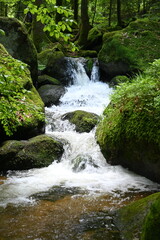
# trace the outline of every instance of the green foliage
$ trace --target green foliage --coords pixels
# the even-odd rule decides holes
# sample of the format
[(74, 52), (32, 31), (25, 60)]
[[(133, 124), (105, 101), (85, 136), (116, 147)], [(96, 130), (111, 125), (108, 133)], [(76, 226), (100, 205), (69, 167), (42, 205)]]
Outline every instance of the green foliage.
[(33, 84), (29, 83), (29, 79), (27, 85), (24, 79), (29, 78), (29, 73), (26, 65), (20, 61), (14, 59), (5, 52), (1, 50), (0, 55), (1, 53), (0, 62), (0, 83), (1, 87), (0, 98), (0, 124), (2, 125), (6, 135), (11, 136), (16, 130), (20, 126), (25, 123), (26, 124), (34, 120), (32, 118), (37, 118), (40, 120), (44, 120), (44, 115), (40, 112), (43, 110), (35, 106), (33, 101), (28, 99), (33, 95), (30, 91), (24, 88), (24, 85), (28, 86)]
[[(68, 42), (72, 36), (71, 34), (72, 30), (72, 28), (71, 28), (73, 24), (76, 24), (74, 20), (73, 19), (73, 12), (65, 6), (56, 6), (56, 1), (54, 0), (47, 0), (43, 1), (43, 4), (37, 5), (36, 4), (35, 0), (31, 0), (33, 1), (24, 1), (27, 6), (24, 12), (25, 14), (29, 12), (33, 14), (36, 14), (37, 18), (37, 21), (41, 21), (42, 24), (44, 24), (44, 31), (49, 33), (49, 34), (52, 38), (53, 36), (58, 40), (62, 40), (63, 38), (63, 41)], [(55, 21), (55, 14), (57, 13), (61, 15), (62, 15), (62, 20), (57, 23)]]
[(104, 117), (103, 121), (99, 125), (97, 133), (98, 141), (105, 145), (109, 142), (112, 147), (118, 146), (121, 142), (122, 138), (130, 139), (145, 140), (149, 142), (154, 142), (160, 145), (160, 94), (159, 96), (160, 88), (160, 58), (150, 65), (152, 66), (143, 75), (139, 75), (131, 82), (121, 83), (116, 89), (111, 97), (111, 104), (105, 109), (104, 113)]
[(0, 30), (0, 34), (1, 36), (5, 36), (5, 32), (1, 29)]

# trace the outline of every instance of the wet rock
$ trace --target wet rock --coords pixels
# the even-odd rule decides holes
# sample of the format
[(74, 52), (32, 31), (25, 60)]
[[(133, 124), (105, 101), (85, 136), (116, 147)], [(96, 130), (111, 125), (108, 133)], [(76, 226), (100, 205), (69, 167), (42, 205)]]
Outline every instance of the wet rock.
[[(120, 231), (122, 239), (126, 240), (141, 239), (154, 240), (158, 240), (160, 236), (159, 225), (157, 226), (159, 222), (159, 206), (160, 200), (159, 202), (160, 194), (156, 193), (130, 204), (127, 206), (121, 208), (121, 209), (117, 210), (115, 216), (114, 223)], [(142, 231), (146, 232), (150, 229), (150, 233), (146, 238), (142, 237)], [(147, 221), (151, 223), (150, 227), (151, 227), (153, 222), (155, 223), (154, 227), (152, 229), (150, 228), (146, 229), (147, 223)], [(153, 217), (151, 221), (148, 219), (152, 216), (150, 215), (154, 216)], [(153, 219), (155, 218), (154, 217), (158, 216), (158, 218)], [(155, 221), (158, 220), (158, 222)], [(145, 221), (146, 218), (146, 223)]]
[(36, 85), (37, 81), (38, 70), (37, 55), (36, 49), (31, 39), (30, 39), (24, 26), (20, 21), (14, 18), (0, 17), (0, 29), (4, 30), (5, 34), (5, 35), (0, 37), (0, 41), (11, 55), (12, 56), (17, 59), (20, 60), (25, 63), (28, 64), (30, 70), (33, 83)]
[(63, 149), (63, 145), (61, 142), (50, 137), (45, 135), (40, 135), (25, 141), (21, 141), (9, 140), (3, 143), (0, 147), (0, 171), (15, 170), (24, 170), (34, 168), (46, 167), (56, 160), (60, 160), (64, 150)]
[(61, 98), (64, 94), (65, 92), (65, 88), (63, 86), (59, 85), (51, 85), (47, 84), (42, 86), (38, 89), (38, 91), (45, 105), (46, 106), (48, 107), (54, 104), (55, 105), (59, 104), (60, 97)]
[(85, 169), (86, 169), (87, 166), (91, 166), (95, 168), (98, 168), (98, 165), (94, 163), (94, 162), (91, 156), (83, 154), (79, 154), (76, 158), (72, 160), (72, 162), (73, 168), (72, 168), (75, 172), (79, 172)]
[(99, 118), (99, 116), (93, 113), (88, 112), (79, 110), (76, 111), (67, 113), (62, 116), (62, 119), (65, 120), (67, 119), (68, 120), (73, 124), (75, 124), (75, 130), (80, 133), (85, 132), (89, 132), (95, 127), (98, 122)]

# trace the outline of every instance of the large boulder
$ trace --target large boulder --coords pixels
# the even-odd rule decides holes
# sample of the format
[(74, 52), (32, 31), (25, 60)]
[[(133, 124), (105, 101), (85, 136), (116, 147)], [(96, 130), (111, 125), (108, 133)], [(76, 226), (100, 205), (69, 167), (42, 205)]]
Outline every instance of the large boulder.
[(160, 87), (159, 83), (160, 75), (160, 60), (156, 60), (146, 72), (144, 75), (137, 76), (131, 83), (127, 82), (122, 84), (115, 90), (110, 103), (104, 112), (104, 116), (97, 128), (97, 140), (104, 155), (107, 161), (108, 162), (113, 165), (121, 165), (131, 170), (152, 180), (160, 183), (160, 113), (160, 104), (159, 91)]
[(110, 80), (117, 75), (123, 75), (132, 74), (138, 71), (142, 71), (148, 67), (150, 62), (152, 62), (160, 56), (159, 40), (160, 30), (160, 22), (155, 22), (148, 19), (140, 19), (130, 23), (128, 27), (123, 29), (123, 30), (105, 33), (103, 37), (103, 44), (102, 48), (99, 53), (98, 57), (101, 71), (101, 75), (102, 79), (106, 81), (111, 81)]
[(160, 203), (160, 193), (156, 193), (149, 196), (128, 205), (117, 210), (114, 219), (114, 223), (120, 232), (121, 234), (121, 238), (125, 240), (141, 239), (142, 240), (159, 240), (160, 238), (160, 230), (159, 226), (160, 214), (160, 207), (159, 209)]
[(49, 107), (54, 104), (55, 105), (59, 104), (59, 99), (60, 101), (61, 96), (63, 96), (65, 92), (65, 88), (61, 85), (53, 85), (48, 84), (41, 86), (38, 90), (39, 93), (45, 105), (45, 106)]
[(24, 170), (34, 168), (46, 167), (56, 160), (60, 160), (61, 157), (63, 153), (63, 145), (61, 142), (50, 137), (45, 135), (40, 135), (25, 141), (23, 141), (9, 140), (3, 143), (0, 147), (0, 171), (15, 170)]
[(34, 85), (36, 85), (38, 72), (37, 55), (36, 49), (31, 39), (30, 39), (24, 26), (20, 21), (14, 18), (0, 17), (0, 29), (4, 30), (5, 34), (4, 36), (0, 35), (0, 43), (3, 44), (11, 56), (22, 61), (27, 64), (28, 64), (31, 74), (31, 75)]
[(145, 219), (145, 221), (143, 225), (142, 237), (141, 240), (159, 240), (160, 238), (160, 229), (159, 225), (160, 221), (160, 195), (158, 195), (157, 199), (154, 201), (150, 209), (150, 210)]
[(30, 75), (30, 73), (26, 65), (20, 61), (11, 57), (2, 45), (0, 43), (0, 78), (1, 82), (0, 105), (0, 135), (1, 137), (0, 142), (10, 137), (13, 139), (26, 139), (28, 138), (44, 132), (44, 105), (38, 93), (33, 85)]
[(77, 111), (67, 113), (62, 116), (62, 119), (65, 120), (67, 119), (68, 120), (73, 124), (75, 125), (75, 129), (76, 131), (81, 133), (84, 132), (90, 132), (95, 126), (98, 122), (99, 118), (99, 116), (93, 113), (88, 112), (79, 110), (75, 110)]
[(43, 66), (42, 75), (48, 75), (54, 78), (55, 78), (61, 82), (61, 84), (66, 85), (68, 85), (72, 80), (72, 75), (70, 71), (68, 71), (70, 64), (69, 58), (65, 57), (63, 53), (61, 51), (57, 51), (53, 48), (54, 49), (47, 49), (38, 54), (38, 61), (40, 66)]

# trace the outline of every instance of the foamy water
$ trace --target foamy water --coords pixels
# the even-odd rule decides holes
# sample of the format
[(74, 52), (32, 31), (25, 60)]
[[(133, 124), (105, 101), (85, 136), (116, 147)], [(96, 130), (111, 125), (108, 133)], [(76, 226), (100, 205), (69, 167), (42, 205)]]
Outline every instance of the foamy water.
[[(64, 141), (65, 143), (64, 147), (65, 151), (61, 160), (59, 163), (55, 161), (49, 167), (38, 169), (32, 169), (28, 171), (22, 171), (10, 172), (8, 175), (8, 179), (4, 181), (4, 184), (0, 185), (0, 205), (5, 206), (9, 203), (14, 203), (18, 204), (27, 203), (33, 203), (34, 199), (29, 196), (41, 192), (46, 191), (55, 186), (60, 186), (72, 188), (76, 187), (85, 191), (89, 195), (97, 195), (109, 193), (114, 195), (118, 192), (137, 191), (147, 191), (156, 190), (159, 185), (145, 178), (135, 174), (119, 166), (112, 166), (107, 163), (102, 154), (99, 147), (96, 142), (95, 135), (95, 129), (88, 133), (77, 133), (74, 129), (74, 125), (71, 125), (66, 119), (65, 121), (61, 120), (62, 115), (68, 112), (79, 110), (83, 110), (101, 115), (104, 109), (109, 103), (109, 97), (112, 91), (107, 84), (97, 81), (90, 81), (86, 75), (82, 65), (80, 65), (77, 75), (75, 73), (75, 80), (74, 85), (67, 87), (65, 95), (61, 98), (61, 102), (59, 106), (53, 106), (49, 108), (46, 108), (46, 115), (48, 124), (46, 128), (46, 134)], [(83, 168), (74, 169), (78, 158), (82, 159)]]

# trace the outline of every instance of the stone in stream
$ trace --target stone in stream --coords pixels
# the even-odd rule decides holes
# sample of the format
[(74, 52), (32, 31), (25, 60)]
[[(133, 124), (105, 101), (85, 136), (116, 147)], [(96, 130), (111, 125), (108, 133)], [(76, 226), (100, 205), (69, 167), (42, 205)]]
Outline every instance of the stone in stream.
[(59, 141), (48, 136), (44, 135), (40, 135), (25, 141), (23, 141), (9, 140), (3, 143), (3, 144), (0, 148), (0, 171), (15, 170), (28, 170), (26, 169), (45, 167), (49, 166), (53, 161), (57, 160), (59, 161), (63, 153), (63, 144)]
[(96, 125), (98, 123), (99, 117), (97, 114), (92, 113), (84, 111), (79, 110), (75, 110), (77, 111), (67, 113), (62, 116), (62, 120), (68, 120), (73, 124), (75, 124), (75, 130), (80, 133), (85, 132), (90, 132)]

